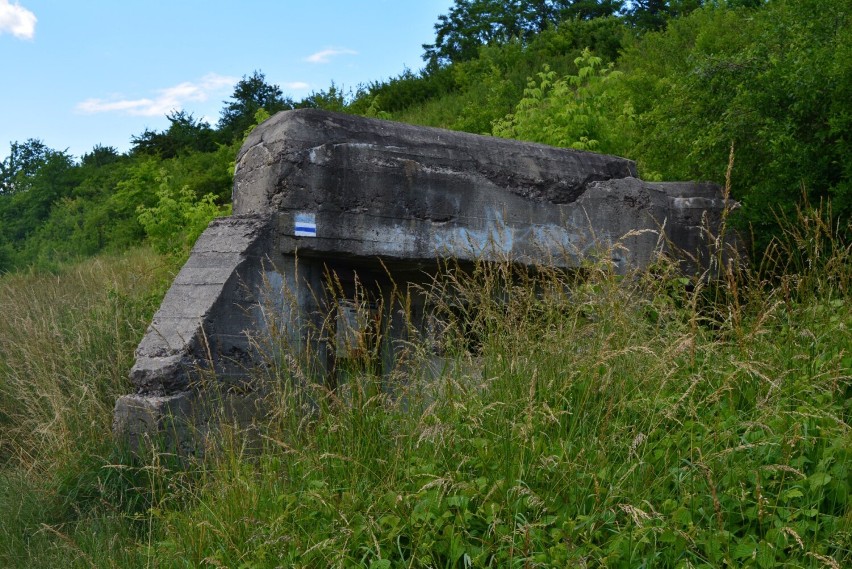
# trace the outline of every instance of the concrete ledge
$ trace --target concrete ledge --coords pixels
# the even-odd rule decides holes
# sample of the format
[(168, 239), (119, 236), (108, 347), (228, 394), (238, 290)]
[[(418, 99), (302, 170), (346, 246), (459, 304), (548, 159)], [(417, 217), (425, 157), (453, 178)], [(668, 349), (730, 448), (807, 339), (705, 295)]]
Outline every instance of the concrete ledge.
[(176, 454), (182, 456), (202, 455), (208, 448), (220, 446), (221, 442), (219, 427), (226, 423), (246, 432), (254, 420), (265, 412), (263, 400), (258, 394), (218, 394), (210, 392), (184, 391), (165, 396), (139, 395), (127, 395), (119, 398), (115, 406), (113, 424), (114, 435), (120, 440), (126, 442), (133, 453), (142, 454), (152, 451)]
[(192, 428), (193, 408), (197, 395), (186, 391), (166, 396), (127, 395), (120, 397), (115, 404), (113, 425), (114, 433), (119, 440), (126, 441), (133, 452), (146, 451), (145, 445), (153, 445), (167, 452), (176, 452), (182, 454), (193, 454), (195, 434)]

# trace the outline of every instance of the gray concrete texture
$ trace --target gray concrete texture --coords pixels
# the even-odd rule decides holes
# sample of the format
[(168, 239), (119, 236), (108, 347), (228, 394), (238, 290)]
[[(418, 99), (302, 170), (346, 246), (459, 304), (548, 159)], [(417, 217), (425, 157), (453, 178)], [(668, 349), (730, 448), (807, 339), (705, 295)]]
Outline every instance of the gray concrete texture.
[[(144, 437), (165, 436), (166, 446), (187, 451), (192, 429), (208, 429), (190, 408), (213, 393), (196, 381), (199, 376), (215, 376), (219, 393), (252, 392), (249, 370), (259, 359), (249, 335), (274, 327), (287, 330), (293, 343), (312, 342), (305, 330), (320, 322), (332, 306), (320, 296), (330, 272), (363, 273), (379, 267), (401, 278), (436, 266), (436, 260), (451, 258), (463, 262), (508, 260), (521, 264), (573, 268), (589, 258), (607, 261), (620, 273), (649, 264), (662, 252), (682, 259), (684, 271), (699, 271), (711, 254), (706, 230), (717, 230), (727, 203), (717, 185), (698, 183), (650, 183), (639, 180), (634, 162), (622, 158), (529, 143), (312, 110), (282, 111), (252, 131), (238, 154), (233, 193), (233, 217), (214, 221), (199, 239), (140, 343), (131, 376), (136, 393), (117, 400), (114, 424), (116, 435), (138, 448)], [(315, 345), (315, 353), (324, 353), (324, 346)]]

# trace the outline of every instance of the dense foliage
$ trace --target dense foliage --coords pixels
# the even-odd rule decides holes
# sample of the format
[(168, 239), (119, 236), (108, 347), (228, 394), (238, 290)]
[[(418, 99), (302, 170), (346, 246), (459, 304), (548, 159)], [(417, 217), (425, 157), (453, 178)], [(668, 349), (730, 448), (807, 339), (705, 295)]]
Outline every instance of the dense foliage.
[[(611, 16), (618, 12), (625, 3), (621, 0), (457, 0), (447, 15), (441, 15), (435, 26), (436, 36), (435, 43), (424, 45), (424, 57), (430, 69), (449, 64), (476, 58), (480, 47), (484, 45), (504, 44), (512, 40), (528, 41), (547, 29), (563, 21), (573, 19), (590, 19)], [(630, 13), (648, 11), (634, 7)]]
[(90, 256), (102, 251), (119, 251), (138, 244), (147, 237), (156, 248), (162, 251), (185, 252), (213, 216), (229, 213), (234, 157), (245, 132), (255, 124), (258, 111), (269, 113), (289, 107), (277, 86), (266, 84), (262, 73), (256, 72), (237, 83), (232, 100), (227, 102), (217, 129), (183, 111), (175, 111), (167, 115), (169, 127), (161, 132), (149, 130), (131, 137), (132, 149), (121, 155), (113, 148), (98, 145), (78, 160), (66, 152), (50, 149), (37, 139), (11, 144), (11, 153), (0, 165), (0, 273), (30, 265), (53, 270), (65, 262)]
[(631, 153), (647, 170), (660, 173), (665, 179), (696, 179), (722, 180), (730, 147), (733, 143), (737, 160), (733, 175), (733, 195), (743, 202), (743, 218), (751, 223), (762, 247), (773, 232), (776, 214), (789, 214), (803, 196), (814, 203), (830, 198), (840, 221), (852, 218), (852, 171), (849, 164), (852, 111), (852, 1), (778, 0), (759, 10), (704, 9), (670, 23), (665, 33), (650, 34), (627, 47), (619, 63), (623, 74), (623, 92), (637, 113), (636, 141)]
[(633, 2), (606, 0), (458, 0), (436, 24), (436, 42), (425, 47), (426, 68), (345, 91), (334, 84), (295, 102), (257, 70), (239, 81), (214, 127), (181, 110), (168, 114), (169, 127), (161, 132), (147, 130), (131, 137), (132, 149), (124, 155), (101, 145), (79, 159), (48, 147), (36, 139), (11, 143), (9, 155), (0, 163), (0, 272), (32, 265), (50, 269), (65, 261), (107, 250), (118, 251), (150, 237), (160, 250), (182, 250), (197, 232), (177, 227), (191, 217), (199, 227), (209, 216), (227, 213), (230, 199), (231, 163), (245, 132), (261, 118), (285, 109), (312, 107), (623, 155), (636, 160), (647, 179), (724, 181), (732, 146), (735, 158), (731, 189), (742, 205), (735, 220), (753, 239), (757, 259), (778, 229), (778, 217), (789, 216), (799, 203), (831, 200), (836, 224), (852, 216), (852, 166), (848, 133), (852, 130), (852, 0), (652, 0)]

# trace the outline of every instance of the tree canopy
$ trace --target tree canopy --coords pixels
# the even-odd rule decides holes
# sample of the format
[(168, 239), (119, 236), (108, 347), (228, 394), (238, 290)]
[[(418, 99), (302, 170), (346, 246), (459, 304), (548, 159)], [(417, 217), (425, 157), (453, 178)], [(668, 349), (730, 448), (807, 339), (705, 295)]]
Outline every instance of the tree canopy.
[(55, 151), (49, 148), (40, 140), (32, 138), (22, 143), (14, 142), (10, 143), (10, 153), (0, 164), (0, 194), (12, 194), (26, 187), (27, 179), (36, 173)]
[(563, 20), (573, 18), (589, 19), (613, 15), (623, 7), (623, 0), (456, 0), (448, 14), (440, 16), (434, 27), (436, 32), (435, 43), (422, 45), (425, 51), (423, 58), (431, 68), (476, 58), (480, 46), (505, 43), (513, 39), (526, 40)]
[(224, 102), (225, 106), (222, 110), (218, 124), (218, 128), (223, 138), (229, 142), (241, 137), (244, 133), (254, 122), (255, 116), (258, 110), (263, 109), (272, 115), (280, 111), (295, 108), (292, 99), (284, 97), (279, 85), (266, 83), (265, 75), (261, 72), (256, 70), (249, 76), (244, 76), (236, 85), (230, 100)]
[(201, 152), (209, 152), (216, 149), (216, 141), (217, 135), (208, 123), (194, 117), (191, 113), (184, 111), (174, 111), (166, 115), (170, 125), (163, 133), (147, 129), (140, 135), (131, 137), (134, 153), (155, 154), (166, 159), (175, 157), (183, 153), (194, 151)]
[(636, 160), (645, 179), (724, 181), (732, 143), (736, 162), (731, 177), (733, 197), (743, 204), (736, 220), (754, 234), (759, 251), (778, 230), (777, 216), (787, 215), (803, 201), (831, 200), (836, 223), (850, 233), (843, 221), (852, 218), (852, 171), (848, 133), (852, 130), (852, 34), (850, 0), (640, 0), (629, 2), (601, 0), (456, 0), (449, 12), (438, 20), (434, 43), (426, 47), (427, 66), (420, 71), (404, 70), (399, 76), (346, 90), (334, 84), (295, 102), (259, 70), (241, 78), (213, 127), (184, 109), (170, 112), (164, 131), (148, 130), (131, 137), (132, 147), (126, 154), (98, 144), (79, 160), (34, 138), (12, 144), (0, 164), (0, 272), (33, 264), (50, 268), (56, 263), (148, 240), (162, 250), (180, 251), (203, 224), (204, 217), (228, 211), (234, 157), (248, 129), (282, 109), (311, 107), (617, 154)]

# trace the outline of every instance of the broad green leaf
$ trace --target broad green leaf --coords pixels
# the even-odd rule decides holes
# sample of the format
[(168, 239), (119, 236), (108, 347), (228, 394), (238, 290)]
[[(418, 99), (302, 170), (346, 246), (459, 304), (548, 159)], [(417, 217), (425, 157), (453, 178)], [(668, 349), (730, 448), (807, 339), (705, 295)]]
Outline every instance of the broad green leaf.
[(826, 472), (817, 472), (809, 477), (808, 481), (812, 489), (816, 489), (826, 485), (832, 480), (832, 476)]

